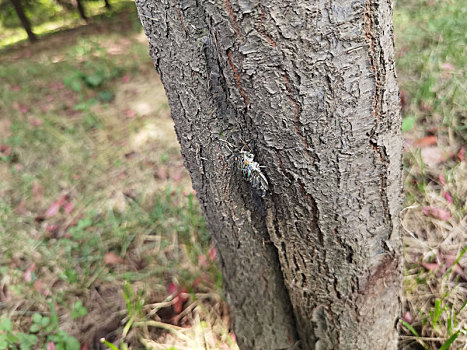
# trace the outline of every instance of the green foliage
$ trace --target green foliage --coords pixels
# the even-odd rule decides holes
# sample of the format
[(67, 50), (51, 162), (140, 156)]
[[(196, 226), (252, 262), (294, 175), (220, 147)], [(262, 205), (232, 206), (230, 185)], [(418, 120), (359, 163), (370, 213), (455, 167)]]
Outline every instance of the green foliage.
[(32, 316), (32, 322), (28, 333), (14, 332), (11, 319), (5, 318), (0, 318), (0, 349), (13, 349), (28, 350), (36, 347), (37, 343), (45, 344), (49, 342), (53, 342), (56, 348), (62, 350), (80, 350), (80, 345), (76, 338), (69, 335), (58, 327), (58, 317), (55, 312), (55, 309), (52, 302), (50, 302), (50, 316), (44, 316), (38, 313), (34, 313)]
[(411, 130), (414, 128), (416, 121), (416, 117), (414, 116), (409, 116), (402, 119), (402, 132), (406, 132)]
[(141, 290), (137, 292), (134, 291), (131, 285), (128, 281), (125, 281), (123, 285), (122, 294), (126, 304), (126, 308), (128, 317), (128, 320), (123, 329), (123, 338), (127, 335), (134, 323), (144, 318), (144, 314), (143, 309), (145, 303), (143, 297), (143, 291)]
[(466, 71), (467, 57), (463, 49), (467, 43), (467, 38), (464, 34), (467, 32), (466, 9), (462, 1), (455, 0), (441, 1), (419, 0), (408, 0), (403, 2), (396, 2), (394, 17), (394, 23), (396, 30), (396, 41), (397, 49), (400, 54), (396, 62), (401, 87), (411, 98), (410, 104), (407, 108), (406, 114), (428, 117), (428, 122), (438, 122), (437, 118), (433, 118), (434, 114), (439, 114), (442, 125), (452, 128), (456, 135), (465, 142), (467, 138), (466, 127), (467, 121), (462, 107), (467, 104), (466, 95), (461, 93), (466, 77)]
[(82, 302), (78, 300), (74, 303), (73, 308), (71, 312), (71, 318), (74, 320), (84, 316), (87, 315), (88, 311), (86, 307), (84, 306)]

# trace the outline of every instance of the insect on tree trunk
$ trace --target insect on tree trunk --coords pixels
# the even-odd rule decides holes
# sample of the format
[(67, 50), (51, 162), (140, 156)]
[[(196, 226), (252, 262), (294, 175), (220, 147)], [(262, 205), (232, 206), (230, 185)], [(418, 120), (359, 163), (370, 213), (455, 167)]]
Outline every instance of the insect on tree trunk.
[[(396, 349), (398, 335), (394, 325), (400, 312), (401, 278), (401, 251), (399, 216), (402, 201), (400, 112), (394, 64), (391, 0), (328, 1), (252, 0), (136, 0), (139, 15), (149, 42), (151, 56), (164, 84), (181, 149), (219, 255), (225, 293), (233, 315), (233, 326), (240, 349), (289, 349), (295, 345), (304, 349)], [(258, 183), (264, 177), (264, 192)]]
[(33, 42), (37, 41), (37, 38), (33, 32), (31, 28), (31, 25), (28, 19), (23, 10), (22, 3), (21, 5), (21, 0), (10, 0), (20, 20), (23, 27), (27, 33), (29, 41)]

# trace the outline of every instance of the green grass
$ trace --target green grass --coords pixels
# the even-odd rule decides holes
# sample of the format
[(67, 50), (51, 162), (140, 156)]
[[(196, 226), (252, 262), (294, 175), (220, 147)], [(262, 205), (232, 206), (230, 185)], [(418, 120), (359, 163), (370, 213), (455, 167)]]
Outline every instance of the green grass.
[[(75, 349), (77, 341), (92, 347), (103, 337), (122, 348), (155, 342), (164, 332), (172, 331), (173, 337), (165, 340), (168, 346), (187, 344), (187, 338), (202, 344), (204, 337), (212, 349), (223, 343), (234, 344), (229, 334), (226, 318), (221, 316), (225, 303), (219, 296), (221, 278), (209, 255), (211, 243), (180, 155), (162, 86), (155, 76), (143, 35), (135, 24), (137, 20), (134, 10), (124, 11), (110, 19), (102, 19), (98, 31), (91, 25), (85, 28), (86, 38), (82, 38), (82, 28), (48, 37), (47, 44), (27, 59), (19, 59), (27, 49), (15, 48), (2, 53), (0, 71), (0, 142), (2, 153), (0, 164), (0, 311), (3, 325), (0, 329), (0, 348), (38, 346), (53, 341), (57, 348)], [(190, 312), (173, 311), (182, 290), (187, 294), (182, 303)], [(193, 325), (193, 335), (178, 331), (178, 326)], [(148, 110), (148, 99), (154, 103)]]
[[(463, 349), (466, 343), (467, 324), (465, 272), (457, 270), (461, 266), (466, 266), (467, 229), (467, 171), (466, 163), (460, 157), (467, 140), (466, 119), (465, 71), (467, 60), (465, 53), (467, 25), (465, 19), (467, 10), (462, 1), (433, 1), (408, 0), (397, 1), (394, 16), (398, 76), (403, 98), (403, 130), (406, 141), (406, 150), (404, 158), (406, 207), (403, 213), (403, 231), (406, 267), (404, 283), (404, 316), (401, 322), (401, 334), (400, 349)], [(443, 211), (445, 217), (430, 216), (422, 211), (428, 206)], [(427, 136), (436, 137), (434, 144), (417, 146), (411, 145)], [(449, 155), (442, 161), (431, 161), (431, 155), (444, 152)]]
[(406, 107), (406, 116), (416, 116), (425, 128), (437, 127), (446, 128), (453, 132), (458, 140), (465, 143), (467, 139), (467, 121), (465, 112), (466, 102), (465, 92), (466, 84), (466, 70), (467, 24), (465, 20), (467, 13), (467, 9), (462, 1), (454, 0), (445, 1), (429, 0), (407, 0), (396, 2), (396, 7), (394, 15), (396, 42), (398, 54), (397, 64), (399, 80), (402, 90), (408, 94), (409, 100)]

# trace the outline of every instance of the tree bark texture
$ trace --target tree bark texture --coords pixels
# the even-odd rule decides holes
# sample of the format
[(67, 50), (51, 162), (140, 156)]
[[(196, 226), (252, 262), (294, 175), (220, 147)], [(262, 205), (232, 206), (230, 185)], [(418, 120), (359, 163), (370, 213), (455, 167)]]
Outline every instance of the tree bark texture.
[[(304, 349), (397, 349), (396, 319), (400, 312), (401, 276), (401, 247), (398, 217), (402, 201), (400, 112), (394, 64), (391, 0), (322, 0), (310, 1), (270, 0), (136, 0), (139, 15), (149, 40), (151, 56), (164, 84), (184, 158), (219, 254), (225, 293), (232, 310), (237, 341), (241, 349), (289, 349), (296, 345)], [(269, 184), (264, 199), (243, 174), (234, 160), (244, 150), (252, 152)]]
[(29, 21), (23, 10), (22, 3), (21, 5), (21, 0), (11, 0), (11, 2), (21, 22), (23, 27), (27, 33), (29, 41), (33, 42), (37, 41), (37, 38), (33, 32)]

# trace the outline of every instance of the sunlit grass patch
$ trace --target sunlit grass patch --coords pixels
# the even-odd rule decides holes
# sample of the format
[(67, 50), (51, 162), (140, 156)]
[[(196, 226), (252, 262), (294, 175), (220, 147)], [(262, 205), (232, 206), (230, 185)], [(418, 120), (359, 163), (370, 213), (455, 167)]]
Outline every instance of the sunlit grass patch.
[[(80, 17), (77, 9), (67, 9), (59, 5), (58, 2), (47, 0), (32, 2), (23, 7), (32, 27), (32, 30), (39, 39), (47, 40), (47, 36), (56, 32), (83, 26), (84, 22)], [(10, 3), (4, 3), (0, 19), (0, 49), (19, 44), (24, 44), (28, 37)], [(130, 10), (134, 11), (134, 2), (126, 0), (110, 0), (111, 8), (109, 9), (105, 8), (104, 1), (85, 1), (84, 4), (86, 16), (91, 23), (99, 22), (103, 20), (112, 21), (116, 15), (125, 10)], [(11, 10), (11, 12), (5, 10), (7, 9)]]

